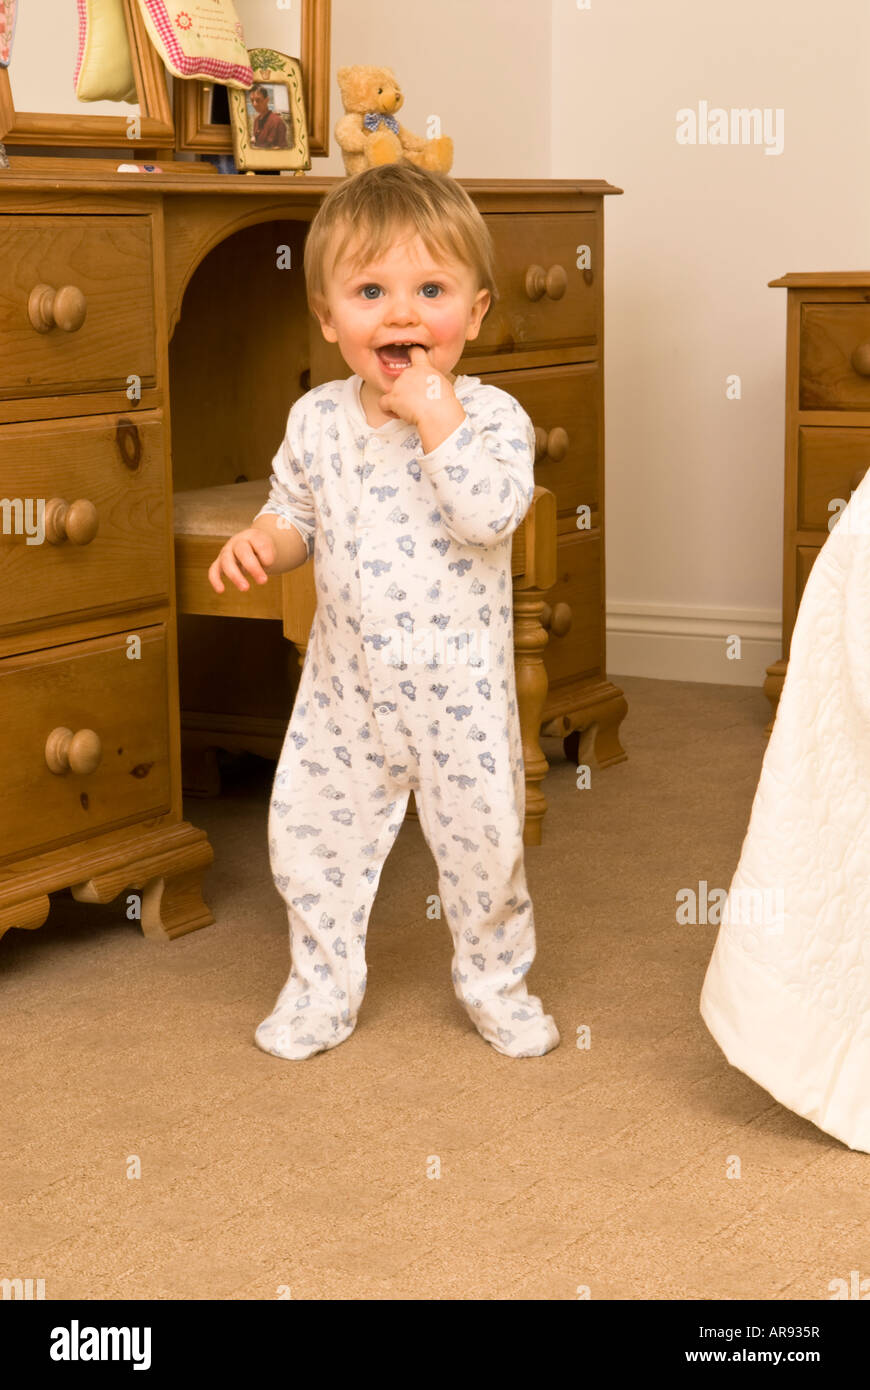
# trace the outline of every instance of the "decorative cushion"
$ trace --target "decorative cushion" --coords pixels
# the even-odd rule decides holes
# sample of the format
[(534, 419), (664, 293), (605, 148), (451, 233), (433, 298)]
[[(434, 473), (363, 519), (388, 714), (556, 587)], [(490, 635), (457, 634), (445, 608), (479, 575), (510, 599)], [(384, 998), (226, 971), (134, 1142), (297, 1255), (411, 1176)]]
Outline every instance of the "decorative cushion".
[(181, 78), (205, 78), (232, 87), (248, 89), (253, 85), (253, 72), (244, 39), (244, 31), (231, 0), (138, 0), (150, 38), (169, 71)]
[(269, 478), (260, 478), (237, 484), (221, 485), (176, 492), (173, 497), (174, 529), (176, 534), (205, 535), (227, 539), (237, 532), (250, 526), (254, 516), (267, 501), (270, 488)]
[(79, 44), (75, 75), (75, 95), (82, 101), (112, 100), (134, 103), (138, 100), (122, 0), (78, 0)]

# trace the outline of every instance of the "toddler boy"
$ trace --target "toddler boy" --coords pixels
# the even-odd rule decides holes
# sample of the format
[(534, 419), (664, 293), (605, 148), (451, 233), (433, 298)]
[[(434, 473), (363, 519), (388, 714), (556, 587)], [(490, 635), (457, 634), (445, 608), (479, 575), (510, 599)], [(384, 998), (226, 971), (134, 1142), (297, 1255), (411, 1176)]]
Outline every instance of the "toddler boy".
[(499, 1052), (512, 1057), (543, 1056), (561, 1041), (554, 1021), (524, 983), (535, 954), (535, 934), (523, 860), (525, 788), (513, 659), (511, 538), (533, 499), (535, 438), (530, 418), (508, 392), (452, 371), (495, 296), (490, 235), (477, 209), (456, 180), (403, 163), (372, 168), (342, 182), (325, 198), (308, 232), (304, 265), (309, 303), (328, 342), (336, 342), (353, 375), (315, 387), (291, 406), (284, 441), (273, 459), (270, 497), (249, 528), (230, 539), (209, 571), (214, 589), (223, 593), (222, 574), (242, 590), (315, 557), (317, 608), (290, 722), (274, 781), (269, 820), (270, 860), (275, 883), (288, 908), (292, 967), (274, 1008), (254, 1033), (257, 1046), (274, 1055), (298, 1061), (337, 1045), (353, 1033), (366, 987), (366, 929), (383, 863), (400, 829), (412, 788), (425, 838), (437, 862), (440, 899), (453, 939), (452, 977), (455, 991), (481, 1035)]

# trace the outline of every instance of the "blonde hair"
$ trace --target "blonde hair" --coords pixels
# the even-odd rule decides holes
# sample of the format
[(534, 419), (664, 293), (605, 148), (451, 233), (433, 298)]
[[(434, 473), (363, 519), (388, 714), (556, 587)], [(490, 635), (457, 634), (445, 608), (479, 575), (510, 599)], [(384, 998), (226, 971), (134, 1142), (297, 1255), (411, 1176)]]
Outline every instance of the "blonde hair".
[(352, 266), (360, 266), (384, 253), (401, 229), (417, 232), (432, 255), (442, 254), (469, 267), (477, 278), (477, 290), (487, 288), (491, 297), (487, 312), (499, 297), (494, 275), (494, 249), (488, 226), (466, 191), (451, 176), (424, 170), (406, 161), (367, 169), (342, 181), (325, 197), (310, 226), (304, 246), (304, 270), (309, 307), (326, 309), (326, 256), (330, 253), (332, 269), (343, 257), (352, 239), (360, 238)]

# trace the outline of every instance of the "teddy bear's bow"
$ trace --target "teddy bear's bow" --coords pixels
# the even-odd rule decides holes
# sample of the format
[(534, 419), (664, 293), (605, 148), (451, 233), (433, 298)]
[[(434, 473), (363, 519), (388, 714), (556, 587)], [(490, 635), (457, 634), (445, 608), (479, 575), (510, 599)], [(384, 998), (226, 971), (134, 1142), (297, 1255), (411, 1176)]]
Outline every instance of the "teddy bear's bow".
[(399, 131), (399, 126), (397, 120), (393, 116), (378, 112), (371, 111), (365, 114), (364, 119), (364, 125), (367, 130), (372, 131), (376, 131), (381, 123), (386, 126), (394, 133), (398, 135)]

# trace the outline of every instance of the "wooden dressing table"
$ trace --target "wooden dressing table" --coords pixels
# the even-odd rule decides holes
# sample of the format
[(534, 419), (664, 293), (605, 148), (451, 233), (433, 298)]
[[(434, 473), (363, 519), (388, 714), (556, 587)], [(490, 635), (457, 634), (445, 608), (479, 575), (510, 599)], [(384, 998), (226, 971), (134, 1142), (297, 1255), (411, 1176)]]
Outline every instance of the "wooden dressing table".
[[(82, 161), (21, 159), (0, 175), (0, 730), (5, 786), (0, 811), (0, 931), (43, 924), (51, 892), (68, 887), (79, 902), (108, 902), (127, 888), (141, 893), (143, 932), (164, 940), (213, 922), (201, 895), (201, 876), (214, 857), (205, 834), (182, 816), (177, 614), (250, 613), (254, 595), (204, 593), (202, 525), (222, 488), (264, 485), (293, 400), (318, 383), (349, 373), (307, 309), (302, 268), (304, 233), (334, 178), (219, 176), (201, 166), (162, 175), (116, 174)], [(585, 730), (601, 766), (625, 758), (617, 737), (626, 702), (605, 675), (603, 521), (603, 197), (620, 191), (601, 181), (460, 180), (489, 222), (496, 243), (501, 297), (456, 370), (488, 379), (514, 393), (537, 425), (537, 498), (514, 547), (518, 680), (528, 784), (527, 842), (538, 843), (545, 802), (539, 786), (548, 767), (537, 740), (540, 727), (565, 738), (569, 756)], [(311, 563), (269, 585), (262, 599), (289, 637), (302, 646), (314, 612)], [(250, 746), (238, 722), (211, 731), (215, 745)], [(184, 495), (188, 528), (173, 536), (173, 490)], [(41, 498), (46, 538), (26, 533)], [(574, 268), (580, 246), (588, 247), (592, 267)], [(591, 525), (577, 529), (579, 505), (588, 505)], [(201, 489), (204, 511), (189, 501)]]

